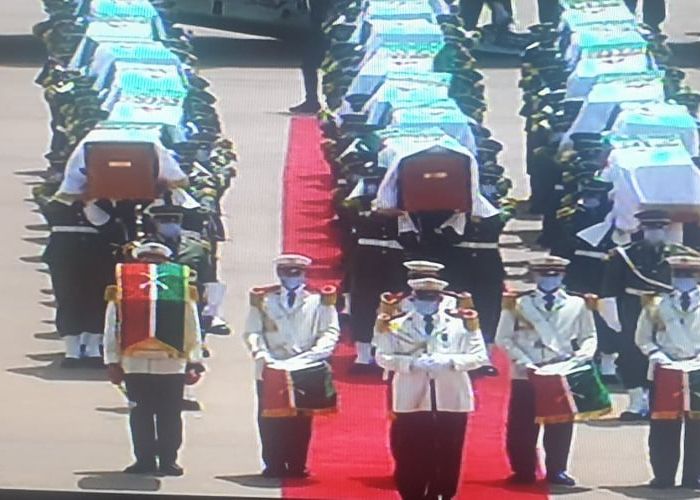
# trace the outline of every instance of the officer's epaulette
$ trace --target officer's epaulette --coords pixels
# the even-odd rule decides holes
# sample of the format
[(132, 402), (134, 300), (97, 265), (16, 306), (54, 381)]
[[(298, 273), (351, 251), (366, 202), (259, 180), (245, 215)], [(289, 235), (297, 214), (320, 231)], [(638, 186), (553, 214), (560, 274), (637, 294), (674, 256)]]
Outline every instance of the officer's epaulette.
[(321, 304), (328, 306), (334, 306), (337, 301), (337, 287), (330, 285), (326, 285), (320, 290), (321, 298)]
[(502, 296), (502, 308), (509, 310), (514, 310), (517, 303), (517, 299), (523, 296), (531, 293), (531, 291), (523, 291), (519, 292), (513, 291), (505, 291)]
[(108, 285), (105, 290), (104, 299), (107, 302), (116, 302), (118, 299), (118, 287), (115, 285)]
[(407, 297), (407, 294), (403, 292), (385, 292), (380, 295), (379, 313), (389, 314), (390, 315), (395, 314), (398, 310), (400, 303), (403, 299)]
[(448, 315), (454, 318), (461, 319), (465, 328), (471, 332), (477, 331), (480, 327), (478, 314), (476, 310), (468, 308), (457, 308), (459, 309), (450, 310), (446, 311)]
[(407, 316), (409, 312), (402, 312), (394, 315), (383, 313), (378, 314), (375, 324), (375, 331), (379, 333), (391, 333), (390, 323), (395, 320)]
[(250, 305), (255, 307), (259, 307), (261, 306), (266, 295), (279, 291), (282, 285), (269, 285), (267, 286), (259, 287), (255, 287), (251, 289), (249, 294), (250, 300)]

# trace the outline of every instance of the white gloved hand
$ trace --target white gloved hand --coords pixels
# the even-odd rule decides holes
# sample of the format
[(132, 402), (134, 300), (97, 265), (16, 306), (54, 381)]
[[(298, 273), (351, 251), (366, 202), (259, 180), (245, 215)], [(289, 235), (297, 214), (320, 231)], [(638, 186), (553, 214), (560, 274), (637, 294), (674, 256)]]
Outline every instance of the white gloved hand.
[(649, 361), (658, 365), (667, 365), (672, 363), (672, 360), (662, 351), (657, 351), (649, 356)]
[(445, 355), (437, 354), (432, 356), (433, 360), (433, 366), (430, 371), (435, 374), (438, 374), (443, 372), (452, 370), (454, 365), (450, 357)]
[(420, 370), (428, 372), (431, 370), (434, 365), (434, 360), (428, 355), (425, 354), (415, 359), (411, 363), (411, 368), (413, 369)]

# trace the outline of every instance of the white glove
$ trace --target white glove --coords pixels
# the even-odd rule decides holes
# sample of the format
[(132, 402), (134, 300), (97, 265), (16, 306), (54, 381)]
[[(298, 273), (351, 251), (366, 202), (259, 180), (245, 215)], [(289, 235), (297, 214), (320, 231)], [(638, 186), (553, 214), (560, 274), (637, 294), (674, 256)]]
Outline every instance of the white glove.
[(591, 361), (591, 357), (587, 354), (577, 351), (574, 355), (573, 359), (577, 362), (582, 364)]
[(672, 363), (672, 360), (662, 351), (657, 351), (649, 356), (649, 361), (658, 365), (667, 365)]
[(411, 368), (413, 369), (420, 370), (428, 372), (431, 371), (434, 365), (434, 361), (431, 356), (426, 355), (422, 355), (411, 362)]
[(454, 365), (452, 361), (448, 356), (444, 355), (436, 354), (432, 356), (433, 360), (433, 366), (431, 369), (431, 373), (438, 374), (443, 372), (452, 370)]

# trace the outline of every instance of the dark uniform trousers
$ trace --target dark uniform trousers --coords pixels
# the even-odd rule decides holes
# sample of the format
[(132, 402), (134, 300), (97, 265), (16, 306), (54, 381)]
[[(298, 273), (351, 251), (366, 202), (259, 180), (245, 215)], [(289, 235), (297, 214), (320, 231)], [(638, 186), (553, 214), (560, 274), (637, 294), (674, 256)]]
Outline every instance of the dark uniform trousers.
[[(511, 17), (513, 13), (511, 0), (460, 0), (460, 15), (464, 23), (467, 30), (473, 30), (477, 27), (484, 3), (501, 3)], [(495, 17), (492, 10), (491, 22), (495, 25)]]
[(283, 472), (283, 471), (302, 472), (305, 468), (312, 431), (312, 416), (285, 417), (277, 418), (263, 417), (261, 404), (262, 384), (259, 380), (257, 384), (258, 406), (258, 425), (262, 448), (262, 458), (266, 468), (272, 471)]
[[(537, 443), (541, 426), (535, 422), (535, 397), (533, 384), (526, 380), (513, 380), (511, 384), (511, 392), (507, 424), (506, 447), (512, 469), (516, 474), (527, 477), (535, 476), (537, 464)], [(545, 453), (545, 461), (547, 474), (556, 474), (567, 470), (568, 457), (573, 433), (573, 423), (561, 423), (557, 424), (544, 424), (544, 431), (543, 442)]]
[(462, 453), (468, 416), (465, 412), (436, 412), (413, 412), (396, 414), (390, 430), (390, 445), (395, 464), (394, 478), (401, 497), (410, 500), (446, 498), (453, 498), (457, 491), (461, 467)]
[(559, 21), (560, 15), (558, 0), (538, 0), (538, 15), (540, 23), (556, 23)]
[(302, 57), (301, 66), (307, 102), (318, 102), (318, 71), (328, 48), (328, 42), (322, 30), (322, 25), (326, 18), (329, 6), (329, 0), (310, 0), (310, 10), (309, 14), (310, 20), (310, 28), (303, 40), (302, 47)]
[(135, 457), (140, 462), (149, 462), (154, 460), (157, 455), (161, 465), (176, 463), (178, 451), (182, 443), (182, 430), (181, 409), (184, 386), (184, 374), (168, 374), (164, 375), (146, 374), (125, 374), (125, 380), (128, 399), (135, 404), (130, 413), (130, 426)]
[[(643, 0), (643, 22), (653, 27), (657, 27), (666, 19), (666, 11), (665, 0)], [(629, 9), (634, 13), (638, 7), (639, 0), (624, 0)]]
[(619, 374), (625, 388), (630, 389), (647, 386), (648, 359), (640, 350), (635, 341), (637, 322), (641, 313), (641, 298), (636, 295), (624, 294), (616, 299), (621, 327), (621, 331), (616, 338), (617, 350), (619, 356), (616, 362), (618, 367)]
[[(650, 459), (654, 476), (662, 480), (674, 481), (680, 459), (681, 441), (681, 431), (684, 423), (685, 427), (683, 442), (684, 455), (682, 481), (693, 482), (700, 478), (700, 420), (687, 419), (683, 420), (651, 420), (650, 422), (649, 443)], [(653, 389), (650, 393), (653, 400)]]

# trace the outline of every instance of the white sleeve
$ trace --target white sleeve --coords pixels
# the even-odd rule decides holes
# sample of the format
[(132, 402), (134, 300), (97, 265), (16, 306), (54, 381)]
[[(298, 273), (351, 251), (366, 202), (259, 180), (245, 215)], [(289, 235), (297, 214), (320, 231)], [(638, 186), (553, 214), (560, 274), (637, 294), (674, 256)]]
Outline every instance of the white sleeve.
[(121, 360), (121, 352), (119, 344), (117, 309), (116, 303), (109, 301), (106, 307), (104, 335), (103, 339), (104, 353), (104, 364), (118, 364)]

